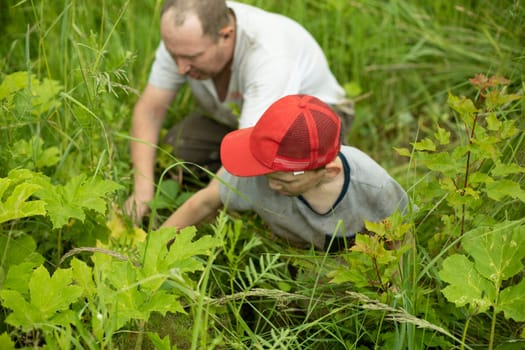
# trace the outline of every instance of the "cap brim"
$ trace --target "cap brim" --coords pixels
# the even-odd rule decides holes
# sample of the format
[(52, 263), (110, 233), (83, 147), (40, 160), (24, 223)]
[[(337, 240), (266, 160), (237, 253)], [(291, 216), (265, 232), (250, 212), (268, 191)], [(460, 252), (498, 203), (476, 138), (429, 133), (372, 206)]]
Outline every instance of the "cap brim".
[(276, 171), (261, 164), (252, 154), (250, 150), (250, 137), (254, 128), (252, 127), (237, 130), (230, 132), (223, 138), (220, 149), (221, 159), (222, 164), (227, 171), (236, 176), (242, 177), (255, 176), (267, 174)]

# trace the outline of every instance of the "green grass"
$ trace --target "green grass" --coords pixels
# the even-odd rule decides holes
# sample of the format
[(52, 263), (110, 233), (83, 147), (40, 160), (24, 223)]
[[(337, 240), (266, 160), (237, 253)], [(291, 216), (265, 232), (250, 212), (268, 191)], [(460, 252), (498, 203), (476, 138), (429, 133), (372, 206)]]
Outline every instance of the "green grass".
[[(245, 2), (290, 16), (304, 25), (320, 43), (338, 80), (356, 95), (357, 116), (350, 134), (351, 143), (374, 157), (398, 179), (421, 209), (410, 221), (414, 236), (408, 240), (410, 247), (388, 292), (350, 282), (330, 284), (328, 274), (351, 261), (356, 268), (365, 264), (365, 256), (355, 260), (345, 254), (333, 256), (293, 249), (271, 239), (257, 216), (244, 213), (236, 223), (225, 216), (215, 227), (204, 225), (198, 234), (210, 233), (225, 240), (202, 273), (191, 275), (201, 298), (184, 298), (186, 314), (154, 314), (147, 323), (133, 322), (115, 334), (113, 345), (120, 348), (154, 348), (146, 332), (167, 336), (181, 349), (359, 349), (372, 348), (403, 349), (486, 349), (492, 325), (489, 312), (476, 315), (468, 307), (458, 308), (441, 294), (446, 285), (439, 273), (443, 260), (456, 253), (464, 253), (457, 244), (461, 210), (448, 203), (437, 185), (442, 178), (424, 167), (415, 157), (402, 157), (393, 150), (435, 135), (438, 125), (451, 132), (452, 142), (442, 147), (451, 152), (466, 142), (463, 121), (447, 104), (448, 93), (475, 98), (476, 91), (467, 81), (476, 74), (501, 75), (510, 80), (508, 92), (523, 95), (525, 70), (525, 9), (519, 1), (325, 0), (253, 0)], [(146, 82), (159, 38), (158, 17), (161, 1), (141, 2), (120, 0), (93, 2), (35, 0), (23, 1), (6, 0), (0, 3), (0, 82), (16, 71), (28, 71), (38, 79), (29, 86), (34, 91), (44, 85), (45, 104), (22, 88), (10, 103), (0, 100), (0, 178), (6, 177), (10, 170), (21, 167), (44, 173), (56, 184), (64, 184), (78, 174), (98, 175), (126, 186), (113, 200), (118, 205), (126, 198), (132, 184), (128, 140), (133, 105)], [(50, 270), (56, 269), (57, 256), (71, 248), (94, 243), (92, 238), (106, 235), (105, 217), (89, 213), (85, 221), (74, 220), (57, 231), (45, 217), (37, 216), (0, 223), (0, 237), (11, 240), (26, 235), (33, 237)], [(483, 223), (520, 219), (525, 216), (524, 201), (507, 196), (500, 200), (471, 201), (465, 218), (469, 229)], [(523, 165), (525, 161), (524, 133), (524, 98), (497, 111), (500, 120), (515, 120), (520, 133), (498, 147), (498, 159)], [(523, 345), (524, 324), (498, 315), (495, 319), (495, 344), (511, 349), (513, 344)], [(43, 150), (56, 147), (56, 160), (42, 166), (43, 154), (34, 143), (25, 154), (18, 141), (29, 139), (27, 135), (41, 138)], [(178, 97), (172, 118), (177, 118), (192, 106), (191, 95), (186, 91)], [(0, 321), (1, 329), (28, 346), (35, 346), (22, 332)], [(485, 170), (495, 166), (492, 159), (475, 165)], [(507, 177), (523, 185), (523, 172)], [(523, 278), (523, 271), (505, 283), (513, 285)], [(59, 83), (53, 89), (45, 84), (46, 79)], [(161, 219), (174, 208), (160, 210)], [(162, 165), (170, 164), (170, 157), (162, 157)], [(4, 321), (9, 311), (2, 308)], [(6, 265), (2, 254), (2, 274)]]

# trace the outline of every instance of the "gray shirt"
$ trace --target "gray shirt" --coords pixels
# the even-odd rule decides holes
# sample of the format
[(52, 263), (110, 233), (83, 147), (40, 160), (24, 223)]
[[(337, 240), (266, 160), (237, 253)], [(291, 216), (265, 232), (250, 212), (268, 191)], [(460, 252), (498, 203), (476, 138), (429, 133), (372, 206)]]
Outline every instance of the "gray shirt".
[(306, 247), (313, 244), (316, 248), (325, 249), (325, 240), (333, 235), (344, 237), (354, 237), (356, 232), (365, 230), (364, 220), (376, 222), (390, 216), (398, 207), (402, 212), (406, 209), (408, 202), (407, 194), (399, 184), (377, 163), (367, 155), (354, 147), (342, 146), (340, 156), (344, 166), (345, 176), (345, 182), (340, 195), (336, 202), (328, 213), (316, 213), (302, 197), (289, 197), (278, 194), (270, 189), (265, 176), (249, 177), (236, 177), (225, 171), (222, 177), (225, 183), (220, 184), (220, 192), (221, 200), (228, 210), (238, 211), (253, 210), (264, 220), (273, 233), (287, 240), (295, 246)]

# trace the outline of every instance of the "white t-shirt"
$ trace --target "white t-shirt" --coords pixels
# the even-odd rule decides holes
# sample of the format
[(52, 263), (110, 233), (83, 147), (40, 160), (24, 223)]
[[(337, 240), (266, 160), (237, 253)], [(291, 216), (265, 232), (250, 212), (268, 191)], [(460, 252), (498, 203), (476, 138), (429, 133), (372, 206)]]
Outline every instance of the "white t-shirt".
[[(337, 104), (345, 99), (344, 90), (339, 84), (330, 70), (325, 56), (317, 42), (301, 25), (287, 17), (244, 4), (233, 2), (227, 2), (229, 7), (234, 11), (237, 23), (236, 41), (232, 66), (232, 74), (226, 98), (223, 102), (219, 100), (212, 80), (195, 80), (179, 74), (176, 64), (161, 41), (148, 79), (150, 84), (163, 89), (178, 90), (185, 82), (189, 83), (194, 96), (207, 115), (222, 123), (234, 128), (252, 127), (271, 103), (288, 94), (307, 94), (315, 96), (328, 104)], [(240, 113), (237, 117), (232, 111), (232, 103)]]
[(343, 145), (339, 156), (343, 162), (345, 174), (345, 181), (340, 195), (330, 211), (326, 213), (316, 213), (302, 197), (292, 197), (280, 195), (269, 188), (266, 176), (248, 177), (236, 177), (225, 171), (221, 177), (224, 182), (220, 186), (220, 198), (226, 209), (234, 211), (242, 211), (251, 210), (257, 213), (268, 226), (273, 233), (287, 240), (294, 245), (302, 247), (314, 246), (319, 249), (324, 249), (326, 242), (333, 235), (341, 237), (354, 237), (356, 232), (363, 232), (365, 227), (364, 220), (376, 222), (389, 216), (397, 209), (405, 212), (408, 202), (408, 197), (403, 188), (377, 163), (367, 155), (356, 148)]

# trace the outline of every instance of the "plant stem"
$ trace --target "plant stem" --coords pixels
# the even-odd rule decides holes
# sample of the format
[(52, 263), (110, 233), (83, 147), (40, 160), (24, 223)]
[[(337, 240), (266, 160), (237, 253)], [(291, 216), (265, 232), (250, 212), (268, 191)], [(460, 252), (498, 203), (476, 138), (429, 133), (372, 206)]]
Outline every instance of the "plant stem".
[(387, 290), (386, 286), (383, 284), (377, 260), (375, 257), (372, 257), (372, 259), (376, 275), (379, 282), (380, 289), (382, 292), (386, 292)]
[(145, 322), (144, 320), (140, 320), (139, 323), (139, 330), (138, 335), (136, 340), (135, 349), (138, 350), (142, 349), (143, 342), (144, 336)]
[(499, 294), (501, 286), (501, 281), (502, 280), (498, 279), (496, 285), (496, 297), (493, 306), (493, 310), (491, 324), (491, 329), (490, 333), (488, 350), (492, 350), (494, 345), (495, 330), (496, 324), (496, 313), (497, 315), (496, 306), (498, 305), (499, 301)]
[(488, 350), (492, 350), (494, 345), (495, 328), (496, 324), (496, 309), (494, 306), (493, 311), (493, 312), (491, 324), (491, 330), (490, 334)]
[(465, 342), (466, 341), (466, 337), (470, 322), (471, 318), (471, 316), (470, 314), (467, 318), (464, 329), (463, 330), (462, 338), (461, 339), (460, 350), (464, 350)]

